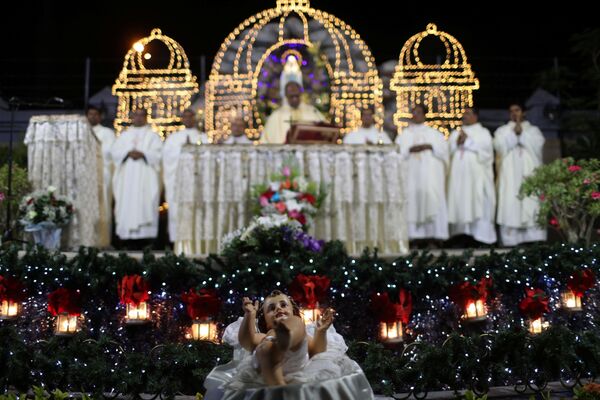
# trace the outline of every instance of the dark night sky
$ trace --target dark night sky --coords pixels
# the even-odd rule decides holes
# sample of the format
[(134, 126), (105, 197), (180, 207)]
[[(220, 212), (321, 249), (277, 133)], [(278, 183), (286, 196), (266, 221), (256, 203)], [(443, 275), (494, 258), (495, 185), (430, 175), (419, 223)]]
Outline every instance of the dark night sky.
[[(206, 55), (209, 65), (223, 39), (245, 18), (273, 5), (275, 0), (249, 1), (201, 1), (191, 3), (170, 1), (150, 7), (151, 2), (86, 2), (87, 10), (56, 2), (19, 2), (11, 14), (4, 12), (0, 29), (3, 50), (0, 57), (0, 96), (6, 99), (12, 96), (43, 99), (52, 96), (62, 97), (81, 107), (83, 94), (84, 58), (90, 56), (92, 61), (92, 94), (103, 87), (113, 83), (122, 65), (122, 58), (134, 41), (148, 34), (153, 27), (160, 27), (163, 32), (181, 43), (188, 54), (193, 72), (199, 76), (200, 55)], [(370, 46), (377, 63), (397, 58), (404, 42), (412, 35), (423, 30), (428, 22), (435, 22), (439, 28), (452, 34), (462, 43), (482, 86), (475, 98), (481, 107), (503, 107), (508, 99), (523, 97), (531, 93), (534, 75), (539, 71), (552, 66), (554, 56), (562, 66), (577, 63), (570, 50), (570, 38), (573, 34), (599, 25), (596, 14), (570, 1), (569, 13), (546, 2), (539, 11), (524, 10), (522, 6), (499, 2), (492, 5), (496, 10), (485, 10), (491, 4), (482, 2), (474, 6), (466, 5), (461, 13), (451, 6), (439, 7), (421, 2), (404, 2), (372, 0), (366, 3), (351, 3), (346, 1), (312, 0), (310, 6), (332, 13), (353, 27)], [(406, 6), (403, 11), (389, 11), (389, 4)]]

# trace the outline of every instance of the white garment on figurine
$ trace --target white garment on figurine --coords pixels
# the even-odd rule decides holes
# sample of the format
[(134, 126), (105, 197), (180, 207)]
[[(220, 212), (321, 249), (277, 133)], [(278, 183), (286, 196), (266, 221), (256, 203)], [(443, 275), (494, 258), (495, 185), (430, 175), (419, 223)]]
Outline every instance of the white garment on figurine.
[(514, 130), (516, 123), (511, 121), (497, 129), (494, 135), (494, 147), (501, 158), (498, 179), (498, 199), (497, 222), (500, 226), (500, 233), (503, 245), (514, 246), (522, 242), (541, 241), (546, 240), (546, 229), (540, 228), (536, 223), (536, 219), (539, 208), (539, 200), (533, 197), (528, 197), (521, 200), (518, 197), (521, 184), (527, 176), (531, 175), (534, 169), (542, 164), (542, 151), (545, 140), (540, 130), (525, 120), (521, 124), (523, 131), (519, 137)]
[(494, 222), (496, 200), (493, 173), (493, 150), (492, 137), (489, 131), (479, 123), (462, 127), (467, 137), (463, 145), (458, 146), (457, 142), (460, 132), (457, 130), (453, 131), (449, 139), (451, 156), (450, 172), (448, 182), (448, 218), (450, 235), (466, 234), (471, 236), (477, 241), (489, 244), (493, 243), (497, 240)]
[(165, 141), (162, 150), (163, 179), (165, 191), (165, 199), (168, 204), (168, 230), (170, 241), (175, 242), (177, 233), (177, 214), (178, 208), (174, 198), (175, 188), (175, 181), (178, 162), (182, 147), (186, 144), (210, 144), (207, 133), (201, 133), (197, 128), (186, 128), (179, 131), (171, 133)]
[[(308, 342), (306, 338), (298, 350), (285, 352), (282, 368), (287, 385), (272, 387), (266, 386), (259, 371), (254, 352), (250, 353), (242, 348), (238, 340), (238, 334), (243, 318), (240, 318), (226, 328), (223, 337), (223, 342), (232, 346), (234, 350), (234, 358), (232, 362), (214, 368), (206, 378), (204, 385), (207, 390), (204, 400), (247, 400), (251, 399), (272, 400), (286, 399), (309, 400), (322, 398), (333, 399), (364, 400), (375, 399), (372, 390), (360, 366), (346, 355), (347, 347), (342, 336), (338, 334), (332, 325), (327, 331), (327, 350), (309, 358), (308, 353)], [(313, 337), (315, 330), (315, 324), (308, 324), (306, 328), (306, 335)]]
[(291, 121), (296, 122), (318, 122), (326, 120), (316, 107), (303, 103), (302, 102), (296, 110), (288, 105), (283, 105), (273, 112), (268, 118), (264, 127), (260, 141), (261, 143), (272, 144), (285, 144), (286, 137), (291, 125)]
[[(153, 238), (157, 236), (158, 230), (158, 211), (160, 191), (160, 165), (162, 149), (162, 143), (159, 134), (152, 130), (150, 125), (140, 127), (131, 127), (122, 132), (111, 148), (112, 157), (116, 167), (113, 179), (113, 190), (115, 201), (115, 212), (116, 234), (122, 239), (132, 239)], [(128, 153), (134, 149), (143, 153), (146, 157), (136, 160), (126, 158)]]
[(356, 130), (351, 132), (344, 136), (343, 141), (344, 144), (353, 144), (357, 145), (372, 144), (390, 144), (392, 143), (387, 133), (379, 129), (374, 125), (370, 126), (372, 127), (367, 128), (361, 127)]
[[(401, 132), (396, 139), (404, 163), (405, 173), (404, 185), (406, 196), (407, 207), (408, 233), (409, 239), (415, 239), (432, 238), (444, 240), (449, 238), (445, 186), (446, 170), (449, 160), (449, 152), (448, 145), (442, 133), (424, 124), (411, 124)], [(430, 144), (433, 150), (427, 150), (416, 153), (408, 152), (412, 146)]]
[(223, 143), (223, 144), (234, 145), (250, 145), (254, 143), (255, 142), (250, 139), (244, 134), (239, 136), (229, 135), (229, 136)]
[(111, 208), (112, 204), (112, 177), (114, 166), (111, 154), (111, 149), (116, 137), (113, 130), (100, 124), (99, 124), (92, 127), (93, 131), (95, 135), (101, 143), (101, 149), (103, 161), (103, 191), (105, 202), (106, 216), (109, 222), (112, 214)]

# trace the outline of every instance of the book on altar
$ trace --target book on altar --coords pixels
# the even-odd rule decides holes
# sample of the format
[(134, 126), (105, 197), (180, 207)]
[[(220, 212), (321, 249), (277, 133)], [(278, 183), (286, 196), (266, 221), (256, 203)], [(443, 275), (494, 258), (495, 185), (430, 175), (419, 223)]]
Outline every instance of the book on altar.
[(297, 123), (292, 123), (286, 137), (286, 144), (336, 144), (340, 136), (340, 128), (333, 124), (325, 122), (295, 122)]

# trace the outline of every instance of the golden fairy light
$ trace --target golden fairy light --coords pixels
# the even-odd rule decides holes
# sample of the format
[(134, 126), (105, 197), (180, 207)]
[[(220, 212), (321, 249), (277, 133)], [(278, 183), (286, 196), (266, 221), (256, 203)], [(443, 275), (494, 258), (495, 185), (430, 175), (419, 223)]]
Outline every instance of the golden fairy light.
[[(435, 24), (431, 23), (427, 25), (426, 30), (411, 37), (402, 48), (394, 76), (390, 83), (390, 87), (396, 94), (397, 109), (394, 115), (394, 122), (399, 130), (408, 126), (408, 122), (412, 116), (412, 108), (417, 104), (423, 104), (428, 107), (427, 124), (441, 131), (447, 137), (452, 130), (462, 125), (461, 117), (467, 107), (473, 106), (473, 91), (479, 89), (479, 82), (467, 61), (467, 57), (464, 48), (454, 37), (447, 33), (439, 30)], [(423, 39), (430, 37), (438, 39), (446, 50), (445, 59), (440, 60), (440, 64), (425, 64), (419, 54)]]
[[(230, 116), (233, 110), (244, 115), (248, 128), (246, 132), (250, 139), (257, 139), (262, 131), (264, 124), (257, 106), (257, 87), (262, 67), (269, 56), (282, 48), (298, 46), (329, 48), (324, 61), (330, 84), (330, 113), (333, 123), (342, 127), (341, 132), (345, 134), (360, 125), (360, 109), (367, 106), (374, 106), (376, 110), (376, 125), (381, 126), (383, 113), (382, 98), (382, 84), (371, 52), (359, 35), (348, 25), (331, 14), (311, 8), (309, 0), (277, 0), (275, 7), (263, 11), (245, 20), (226, 37), (215, 57), (206, 89), (205, 110), (205, 129), (213, 142), (230, 134)], [(291, 19), (299, 20), (302, 25), (301, 34), (293, 36), (285, 30)], [(276, 40), (267, 39), (271, 28), (278, 28)], [(326, 37), (314, 37), (325, 30)]]
[[(162, 34), (161, 29), (153, 29), (150, 35), (136, 42), (125, 56), (123, 67), (112, 89), (112, 94), (118, 96), (118, 108), (114, 126), (118, 134), (131, 123), (130, 114), (138, 109), (142, 108), (149, 110), (148, 123), (165, 138), (171, 133), (181, 129), (180, 115), (190, 104), (191, 96), (199, 91), (196, 77), (192, 75), (186, 53), (180, 44), (171, 38)], [(165, 46), (170, 58), (159, 68), (146, 68), (145, 63), (150, 62), (152, 55), (148, 50), (150, 43), (154, 46)]]

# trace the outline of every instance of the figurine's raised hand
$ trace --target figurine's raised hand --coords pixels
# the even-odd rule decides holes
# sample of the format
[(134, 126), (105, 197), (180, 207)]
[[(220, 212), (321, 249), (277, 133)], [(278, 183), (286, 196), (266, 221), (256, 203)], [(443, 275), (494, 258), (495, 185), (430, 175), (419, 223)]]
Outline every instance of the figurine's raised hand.
[(254, 313), (254, 314), (258, 311), (259, 307), (259, 303), (257, 299), (254, 303), (247, 297), (243, 297), (243, 302), (242, 307), (245, 314), (250, 313)]
[(320, 330), (327, 330), (332, 324), (334, 320), (334, 317), (335, 311), (333, 308), (329, 308), (325, 310), (325, 311), (318, 319), (316, 324), (316, 328)]

